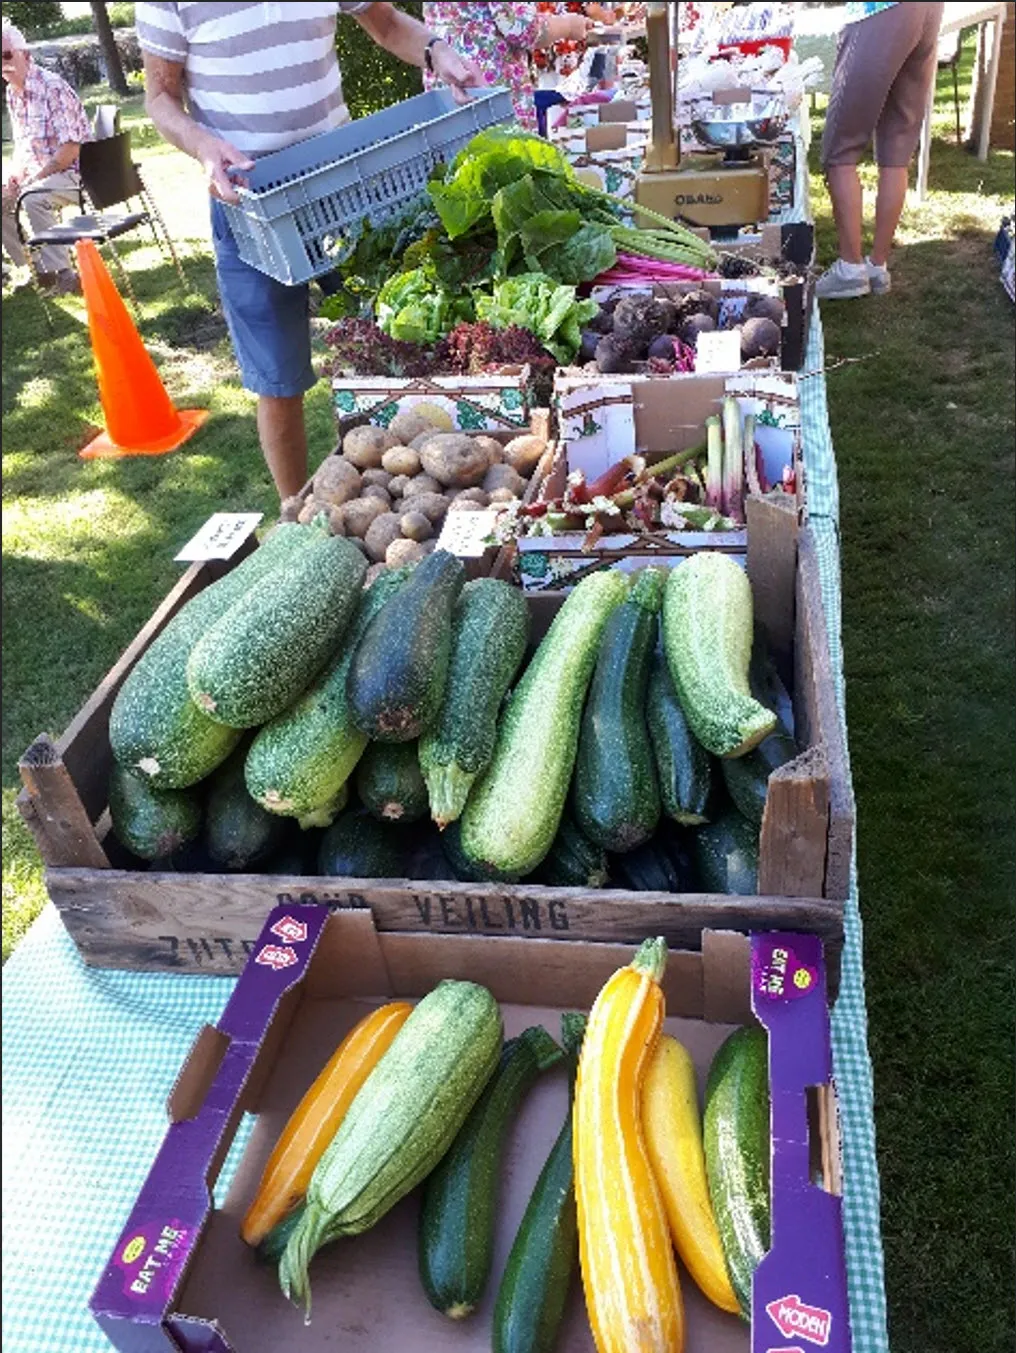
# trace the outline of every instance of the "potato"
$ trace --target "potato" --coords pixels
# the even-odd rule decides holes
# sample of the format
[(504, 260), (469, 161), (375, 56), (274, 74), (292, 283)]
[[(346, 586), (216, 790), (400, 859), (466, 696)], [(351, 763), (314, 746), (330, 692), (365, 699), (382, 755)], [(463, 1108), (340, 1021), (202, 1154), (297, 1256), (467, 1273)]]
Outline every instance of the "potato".
[(547, 443), (541, 438), (528, 434), (512, 439), (504, 449), (504, 460), (521, 475), (528, 478), (539, 462), (546, 449)]
[(385, 512), (375, 518), (368, 528), (364, 537), (364, 544), (369, 558), (376, 563), (386, 559), (386, 552), (390, 544), (395, 540), (401, 538), (401, 526), (399, 517), (393, 513)]
[(433, 527), (428, 517), (422, 512), (412, 510), (402, 514), (400, 519), (402, 536), (421, 543), (433, 534)]
[(398, 440), (402, 445), (409, 446), (415, 438), (424, 433), (430, 433), (440, 430), (436, 425), (413, 408), (397, 413), (389, 425), (389, 430)]
[(405, 538), (400, 538), (393, 541), (388, 547), (385, 558), (386, 564), (390, 567), (397, 567), (420, 560), (427, 553), (420, 542)]
[(383, 469), (372, 468), (363, 472), (362, 477), (362, 483), (364, 487), (375, 484), (387, 489), (394, 475)]
[(387, 486), (388, 493), (392, 499), (402, 496), (406, 487), (410, 481), (410, 477), (403, 475), (392, 477)]
[(432, 553), (436, 550), (438, 542), (433, 538), (422, 543), (420, 546), (421, 552), (425, 555)]
[(298, 514), (297, 521), (302, 524), (311, 524), (320, 513), (328, 514), (330, 505), (317, 500), (312, 493), (305, 501)]
[(514, 503), (519, 501), (519, 496), (514, 493), (508, 488), (497, 488), (489, 494), (489, 506), (493, 506), (497, 504)]
[(407, 499), (423, 493), (441, 493), (442, 485), (429, 474), (418, 474), (411, 478), (403, 490), (403, 497)]
[(342, 536), (346, 535), (345, 521), (344, 517), (345, 505), (341, 506), (333, 506), (328, 509), (329, 525), (330, 534), (334, 536)]
[(473, 441), (487, 453), (489, 466), (500, 463), (504, 460), (504, 446), (493, 437), (482, 434), (473, 436)]
[(368, 425), (352, 428), (343, 439), (343, 456), (358, 469), (381, 468), (383, 453), (397, 442), (388, 430)]
[(480, 483), (489, 466), (487, 453), (472, 438), (459, 433), (438, 434), (427, 441), (420, 452), (421, 463), (425, 472), (447, 487), (467, 488)]
[(279, 522), (296, 522), (303, 505), (302, 499), (298, 496), (292, 496), (282, 501), (280, 508)]
[(453, 502), (460, 499), (471, 501), (475, 503), (482, 508), (487, 506), (489, 501), (488, 493), (481, 488), (469, 488), (461, 491), (455, 495)]
[(354, 465), (343, 456), (333, 454), (326, 458), (319, 467), (312, 480), (312, 488), (314, 496), (321, 501), (334, 505), (340, 505), (359, 496), (362, 485), (361, 475)]
[(402, 475), (411, 476), (417, 474), (420, 468), (420, 461), (418, 452), (407, 445), (398, 445), (387, 450), (382, 457), (382, 467), (393, 475)]
[(478, 512), (483, 510), (483, 506), (469, 499), (456, 498), (449, 506), (449, 512)]
[(410, 448), (415, 450), (420, 451), (424, 445), (437, 435), (440, 435), (437, 430), (431, 427), (426, 431), (415, 436), (409, 444)]
[(372, 523), (379, 517), (387, 513), (387, 506), (378, 497), (370, 496), (358, 499), (344, 505), (342, 509), (345, 532), (348, 536), (363, 539)]
[(387, 510), (391, 505), (391, 497), (387, 490), (379, 485), (367, 485), (362, 491), (361, 498), (375, 498), (382, 502)]
[(508, 488), (515, 496), (521, 497), (526, 487), (526, 481), (510, 464), (498, 464), (493, 466), (487, 471), (482, 484), (483, 489), (489, 494), (496, 490)]
[(449, 508), (449, 501), (444, 495), (436, 493), (425, 493), (415, 495), (408, 500), (403, 498), (403, 512), (423, 513), (432, 523), (437, 524), (443, 519)]

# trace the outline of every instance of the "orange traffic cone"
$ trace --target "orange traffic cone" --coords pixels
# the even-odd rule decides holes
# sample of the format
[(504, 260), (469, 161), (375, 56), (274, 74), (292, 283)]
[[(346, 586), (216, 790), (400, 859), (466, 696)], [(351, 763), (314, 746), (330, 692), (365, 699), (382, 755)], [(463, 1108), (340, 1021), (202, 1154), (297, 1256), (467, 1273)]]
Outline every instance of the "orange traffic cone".
[(93, 240), (82, 240), (75, 245), (96, 368), (100, 399), (107, 429), (78, 453), (81, 458), (106, 458), (165, 454), (181, 446), (209, 418), (208, 410), (177, 410), (167, 392)]

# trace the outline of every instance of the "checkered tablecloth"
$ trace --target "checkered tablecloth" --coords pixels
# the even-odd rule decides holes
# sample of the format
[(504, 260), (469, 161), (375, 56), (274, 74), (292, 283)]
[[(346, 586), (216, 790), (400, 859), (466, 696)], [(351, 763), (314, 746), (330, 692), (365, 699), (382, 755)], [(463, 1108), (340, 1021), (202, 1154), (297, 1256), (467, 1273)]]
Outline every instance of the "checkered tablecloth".
[[(4, 1353), (102, 1353), (110, 1347), (86, 1310), (88, 1299), (166, 1129), (164, 1100), (201, 1024), (216, 1022), (234, 985), (232, 979), (86, 970), (52, 906), (47, 907), (5, 966), (3, 988), (3, 1171), (2, 1202), (4, 1285), (2, 1324)], [(887, 1353), (879, 1200), (862, 961), (862, 933), (855, 885), (847, 906), (841, 985), (832, 1020), (834, 1068), (840, 1099), (844, 1172), (844, 1212), (850, 1305), (855, 1353)], [(837, 477), (827, 416), (821, 321), (815, 308), (802, 380), (802, 424), (811, 523), (817, 537), (824, 603), (841, 712), (843, 708)], [(221, 1197), (243, 1143), (239, 1138), (221, 1174), (217, 1194)]]

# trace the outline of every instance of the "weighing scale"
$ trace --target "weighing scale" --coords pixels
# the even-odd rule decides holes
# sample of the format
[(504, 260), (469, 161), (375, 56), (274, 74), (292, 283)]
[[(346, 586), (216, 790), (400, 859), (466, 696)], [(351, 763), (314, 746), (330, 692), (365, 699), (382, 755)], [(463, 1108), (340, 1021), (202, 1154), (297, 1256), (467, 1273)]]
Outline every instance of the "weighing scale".
[(751, 102), (733, 102), (723, 96), (697, 101), (691, 124), (698, 138), (714, 149), (682, 159), (674, 122), (674, 89), (677, 74), (671, 71), (668, 3), (648, 3), (645, 15), (652, 119), (650, 143), (634, 191), (635, 202), (668, 217), (711, 229), (716, 234), (736, 234), (739, 227), (766, 221), (769, 215), (769, 174), (767, 156), (762, 147), (777, 140), (785, 126), (786, 114), (777, 95), (752, 93)]

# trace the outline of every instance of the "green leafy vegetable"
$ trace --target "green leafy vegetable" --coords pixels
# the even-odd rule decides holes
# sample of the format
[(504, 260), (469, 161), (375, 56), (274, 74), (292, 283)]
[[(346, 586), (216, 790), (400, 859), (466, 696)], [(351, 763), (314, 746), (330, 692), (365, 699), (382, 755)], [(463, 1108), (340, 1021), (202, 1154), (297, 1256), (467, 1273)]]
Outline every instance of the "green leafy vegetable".
[(422, 344), (433, 344), (461, 320), (472, 318), (473, 308), (470, 296), (459, 294), (442, 286), (431, 270), (423, 267), (394, 275), (382, 286), (375, 303), (377, 324), (386, 333), (397, 340)]
[(578, 301), (574, 286), (558, 284), (542, 273), (528, 273), (496, 282), (491, 296), (478, 295), (476, 299), (477, 318), (501, 329), (512, 325), (528, 329), (559, 362), (566, 364), (573, 360), (581, 344), (581, 329), (600, 310), (597, 301)]

